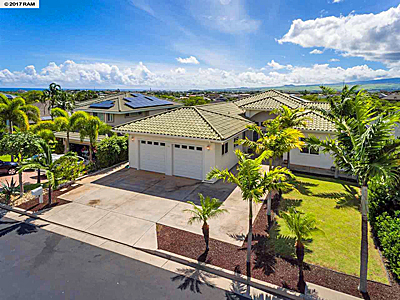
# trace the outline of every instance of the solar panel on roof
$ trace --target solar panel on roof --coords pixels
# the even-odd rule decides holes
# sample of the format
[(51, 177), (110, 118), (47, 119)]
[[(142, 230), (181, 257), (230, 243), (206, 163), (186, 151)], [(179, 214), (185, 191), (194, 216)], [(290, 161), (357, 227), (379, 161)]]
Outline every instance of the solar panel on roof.
[(110, 100), (106, 100), (108, 101), (98, 102), (100, 103), (95, 103), (90, 105), (89, 108), (95, 108), (106, 109), (110, 108), (114, 106), (114, 101)]
[(130, 94), (134, 97), (125, 97), (124, 100), (126, 101), (125, 105), (132, 108), (136, 109), (137, 108), (141, 108), (157, 106), (172, 105), (173, 103), (169, 101), (163, 100), (155, 97), (142, 95), (143, 94), (138, 94), (134, 93), (136, 94)]

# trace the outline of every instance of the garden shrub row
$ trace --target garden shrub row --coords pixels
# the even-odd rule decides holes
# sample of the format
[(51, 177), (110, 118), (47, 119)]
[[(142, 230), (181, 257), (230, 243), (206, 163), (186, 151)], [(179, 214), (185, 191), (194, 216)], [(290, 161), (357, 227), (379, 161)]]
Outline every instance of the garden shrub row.
[(370, 185), (369, 210), (370, 222), (379, 242), (381, 248), (384, 255), (388, 261), (391, 270), (397, 279), (400, 279), (400, 184), (389, 184), (381, 182), (374, 182)]
[(120, 136), (115, 135), (101, 141), (97, 146), (96, 151), (96, 168), (105, 168), (116, 164), (128, 160), (128, 135)]

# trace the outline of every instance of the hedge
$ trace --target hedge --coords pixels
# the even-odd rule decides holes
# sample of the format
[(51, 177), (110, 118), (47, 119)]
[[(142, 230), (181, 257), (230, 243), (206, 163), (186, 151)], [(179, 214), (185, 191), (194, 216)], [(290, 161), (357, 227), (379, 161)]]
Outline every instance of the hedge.
[(96, 148), (96, 164), (98, 168), (105, 168), (116, 164), (120, 162), (127, 161), (128, 159), (128, 135), (122, 136), (118, 136), (114, 135), (101, 141)]
[(389, 266), (394, 276), (400, 279), (400, 185), (395, 183), (375, 182), (371, 182), (369, 190), (370, 194), (369, 201), (369, 215), (371, 225), (378, 239), (381, 248), (384, 255), (389, 262)]

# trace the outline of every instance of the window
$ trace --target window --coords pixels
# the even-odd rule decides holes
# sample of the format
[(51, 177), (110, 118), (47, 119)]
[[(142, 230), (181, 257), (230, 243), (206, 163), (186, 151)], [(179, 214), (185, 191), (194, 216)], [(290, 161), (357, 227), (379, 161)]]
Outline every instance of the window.
[(160, 144), (158, 142), (154, 142), (154, 145), (157, 146)]
[(114, 122), (114, 115), (112, 114), (106, 114), (107, 118), (107, 122)]
[(102, 122), (105, 122), (105, 114), (103, 113), (98, 113), (97, 116)]
[(236, 143), (239, 141), (239, 137), (235, 137), (234, 140), (234, 148), (238, 147), (239, 145)]
[(180, 148), (180, 145), (176, 144), (175, 143), (175, 148)]
[(246, 137), (246, 135), (244, 131), (242, 134), (242, 139), (245, 139)]
[(182, 149), (187, 149), (189, 147), (186, 145), (182, 145)]
[(95, 117), (99, 115), (95, 112), (93, 112), (93, 116)]
[(147, 144), (152, 145), (152, 141), (147, 141)]
[(127, 118), (131, 115), (128, 113), (127, 113), (125, 114), (125, 118)]
[(189, 146), (189, 150), (195, 150), (195, 147), (193, 146)]
[(224, 143), (222, 146), (222, 155), (223, 155), (229, 152), (227, 151), (229, 150), (228, 147), (228, 143)]
[(160, 143), (160, 146), (165, 147), (165, 143)]
[(141, 142), (142, 144), (146, 144), (146, 141), (142, 140)]
[[(300, 151), (301, 153), (306, 154), (319, 155), (319, 148), (317, 147), (310, 147), (312, 146), (305, 144), (307, 145), (304, 145), (302, 149)], [(305, 141), (305, 138), (300, 138), (301, 141)]]
[(196, 147), (197, 152), (198, 151), (202, 151), (202, 147)]

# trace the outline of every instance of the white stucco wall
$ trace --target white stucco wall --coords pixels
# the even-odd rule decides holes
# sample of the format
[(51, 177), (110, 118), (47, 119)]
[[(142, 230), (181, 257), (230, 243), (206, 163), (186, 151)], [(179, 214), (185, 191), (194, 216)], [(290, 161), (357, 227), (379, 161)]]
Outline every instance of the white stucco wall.
[[(290, 153), (290, 164), (302, 166), (312, 167), (316, 168), (329, 169), (334, 165), (333, 159), (330, 154), (325, 154), (320, 151), (318, 155), (314, 154), (305, 153), (301, 153), (299, 149), (293, 149)], [(324, 140), (329, 135), (325, 133), (302, 132), (307, 137), (313, 135), (320, 139), (320, 140)], [(287, 159), (287, 155), (285, 154), (283, 159)]]
[[(216, 154), (217, 144), (210, 142), (205, 141), (189, 139), (185, 139), (162, 137), (152, 135), (138, 134), (130, 135), (129, 140), (129, 164), (131, 168), (140, 169), (140, 140), (147, 140), (163, 142), (167, 145), (165, 147), (166, 169), (165, 175), (173, 175), (173, 144), (182, 144), (198, 146), (203, 146), (203, 180), (205, 180), (208, 173), (216, 164)], [(209, 149), (206, 147), (209, 146)]]
[(230, 169), (236, 165), (238, 160), (234, 152), (238, 149), (243, 150), (243, 147), (240, 145), (236, 147), (234, 147), (234, 138), (237, 137), (242, 138), (242, 134), (238, 134), (227, 141), (228, 145), (228, 152), (222, 155), (222, 144), (215, 144), (216, 147), (215, 156), (216, 167), (220, 169)]

